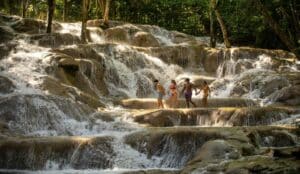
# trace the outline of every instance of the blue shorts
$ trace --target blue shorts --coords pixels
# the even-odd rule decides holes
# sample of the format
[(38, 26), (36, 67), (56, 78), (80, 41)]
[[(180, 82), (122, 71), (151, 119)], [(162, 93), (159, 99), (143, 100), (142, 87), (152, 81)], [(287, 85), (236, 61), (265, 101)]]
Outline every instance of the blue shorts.
[(164, 93), (159, 92), (158, 95), (158, 99), (161, 100), (162, 100), (164, 95), (162, 94)]

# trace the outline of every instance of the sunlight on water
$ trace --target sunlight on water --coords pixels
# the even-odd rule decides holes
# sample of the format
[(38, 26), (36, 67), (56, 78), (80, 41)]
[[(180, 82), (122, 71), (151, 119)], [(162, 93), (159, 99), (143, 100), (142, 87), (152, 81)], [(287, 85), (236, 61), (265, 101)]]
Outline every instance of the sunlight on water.
[(75, 23), (61, 23), (62, 29), (58, 32), (63, 33), (69, 33), (75, 35), (79, 37), (81, 34), (81, 23), (79, 22)]

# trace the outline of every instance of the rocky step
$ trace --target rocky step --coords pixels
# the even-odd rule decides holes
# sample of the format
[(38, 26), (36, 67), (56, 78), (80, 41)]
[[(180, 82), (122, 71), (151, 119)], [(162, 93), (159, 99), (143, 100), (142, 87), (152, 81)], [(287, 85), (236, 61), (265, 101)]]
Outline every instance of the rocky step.
[(76, 169), (99, 168), (103, 169), (112, 167), (113, 162), (112, 159), (115, 154), (113, 151), (112, 145), (113, 137), (68, 137), (61, 136), (63, 137), (13, 137), (0, 139), (0, 168), (5, 169), (19, 169), (40, 170), (57, 164), (59, 169), (68, 166)]
[[(140, 152), (147, 154), (148, 158), (157, 157), (162, 158), (162, 161), (166, 161), (164, 165), (171, 167), (176, 166), (185, 170), (186, 167), (195, 162), (203, 162), (204, 164), (209, 161), (240, 160), (244, 156), (250, 156), (261, 155), (268, 156), (269, 154), (265, 150), (261, 150), (262, 147), (284, 147), (288, 146), (295, 149), (284, 157), (296, 158), (300, 150), (299, 146), (297, 146), (297, 137), (299, 133), (296, 128), (290, 129), (286, 128), (265, 126), (266, 127), (209, 127), (205, 128), (195, 127), (159, 128), (149, 128), (148, 130), (135, 133), (129, 135), (125, 138), (125, 142)], [(281, 158), (283, 153), (288, 150), (282, 150), (282, 153), (276, 152), (272, 156)], [(281, 148), (277, 148), (278, 151)]]
[[(220, 159), (224, 159), (228, 156), (233, 159), (239, 159), (243, 156), (250, 156), (266, 153), (261, 147), (297, 147), (298, 141), (296, 137), (299, 136), (299, 131), (294, 128), (287, 128), (266, 126), (264, 127), (216, 127), (204, 128), (198, 127), (160, 128), (149, 128), (126, 135), (122, 140), (123, 144), (127, 146), (135, 153), (140, 153), (141, 160), (143, 160), (142, 156), (147, 156), (149, 161), (156, 161), (155, 168), (173, 168), (182, 169), (193, 160), (197, 160)], [(97, 169), (101, 170), (106, 169), (111, 170), (120, 158), (116, 158), (118, 152), (114, 144), (117, 137), (105, 136), (100, 137), (94, 136), (85, 137), (83, 136), (61, 136), (57, 137), (13, 137), (0, 139), (0, 169), (39, 170), (45, 170), (53, 165), (62, 170), (67, 166), (69, 168), (82, 170), (89, 169)], [(287, 150), (286, 149), (279, 152), (277, 148), (277, 152), (273, 154), (285, 158), (289, 157), (293, 158), (295, 154), (299, 154), (299, 149)], [(123, 157), (130, 161), (133, 158), (130, 153)], [(198, 155), (198, 150), (200, 154), (204, 151), (208, 153), (207, 155)], [(207, 146), (213, 148), (207, 149)], [(121, 146), (117, 143), (117, 147)]]
[(139, 169), (110, 169), (100, 170), (96, 169), (92, 169), (74, 170), (68, 169), (67, 171), (63, 170), (50, 170), (34, 171), (18, 170), (4, 169), (0, 169), (0, 174), (29, 174), (27, 173), (34, 174), (38, 174), (42, 173), (47, 174), (54, 174), (52, 173), (59, 174), (77, 174), (81, 173), (88, 174), (96, 174), (94, 173), (101, 174), (146, 174), (180, 174), (180, 170), (172, 169)]
[[(291, 118), (292, 119), (294, 114), (300, 114), (300, 108), (286, 107), (260, 107), (256, 106), (254, 107), (232, 107), (210, 108), (202, 108), (180, 109), (157, 109), (137, 110), (133, 110), (131, 116), (135, 122), (148, 126), (157, 127), (184, 126), (246, 126), (269, 125), (276, 124), (278, 121)], [(297, 125), (291, 122), (291, 126)]]
[[(238, 107), (253, 106), (257, 106), (256, 102), (250, 99), (236, 98), (212, 98), (208, 99), (208, 105), (204, 107)], [(130, 99), (126, 99), (119, 102), (123, 107), (133, 109), (153, 109), (157, 108), (157, 100), (153, 98), (134, 98)], [(186, 108), (185, 99), (180, 98), (179, 101), (178, 108)], [(201, 99), (194, 99), (192, 100), (196, 103), (197, 107), (203, 107)], [(170, 107), (168, 100), (164, 100), (165, 107), (168, 108)]]

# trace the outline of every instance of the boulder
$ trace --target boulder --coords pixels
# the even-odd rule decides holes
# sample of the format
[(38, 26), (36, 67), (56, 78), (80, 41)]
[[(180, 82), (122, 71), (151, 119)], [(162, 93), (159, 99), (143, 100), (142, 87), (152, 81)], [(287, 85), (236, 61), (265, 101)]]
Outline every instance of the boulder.
[(295, 85), (297, 86), (291, 86), (285, 87), (281, 89), (276, 91), (269, 96), (265, 99), (265, 102), (273, 102), (290, 106), (299, 106), (300, 104), (300, 97), (299, 99), (300, 93), (300, 85)]
[(222, 140), (211, 140), (213, 141), (208, 141), (204, 144), (201, 147), (196, 153), (195, 156), (190, 162), (191, 163), (195, 161), (211, 161), (220, 160), (237, 159), (241, 156), (237, 149), (236, 149), (230, 144), (226, 141)]
[(131, 24), (126, 24), (124, 25), (123, 25), (107, 29), (104, 31), (104, 35), (106, 39), (107, 40), (113, 42), (121, 43), (125, 43), (130, 44), (131, 42), (131, 37), (137, 32), (141, 30), (137, 27)]
[[(20, 19), (10, 24), (11, 27), (16, 31), (22, 33), (33, 34), (44, 33), (46, 29), (46, 22), (44, 21), (27, 18), (20, 18)], [(57, 30), (61, 29), (61, 28), (60, 24), (54, 22), (52, 25), (52, 30)]]
[(173, 38), (173, 42), (176, 43), (192, 42), (195, 42), (196, 40), (193, 36), (187, 35), (187, 34), (176, 31), (172, 31)]
[(132, 40), (132, 45), (143, 47), (158, 47), (159, 45), (159, 43), (155, 37), (151, 34), (146, 32), (143, 32), (139, 31), (141, 32), (136, 32), (133, 37)]

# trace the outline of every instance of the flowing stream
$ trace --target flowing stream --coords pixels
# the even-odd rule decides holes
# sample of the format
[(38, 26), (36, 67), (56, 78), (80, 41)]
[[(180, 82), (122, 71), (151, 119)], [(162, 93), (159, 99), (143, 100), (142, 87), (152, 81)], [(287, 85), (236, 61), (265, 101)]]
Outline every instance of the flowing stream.
[[(21, 34), (12, 41), (17, 45), (8, 54), (0, 60), (0, 76), (12, 82), (13, 92), (5, 93), (0, 93), (0, 114), (7, 123), (10, 129), (15, 131), (22, 135), (36, 137), (67, 137), (80, 144), (72, 153), (71, 157), (60, 157), (68, 159), (50, 159), (40, 167), (22, 170), (14, 169), (1, 169), (0, 173), (111, 173), (120, 173), (147, 170), (175, 171), (183, 167), (190, 157), (184, 156), (179, 160), (167, 152), (160, 156), (154, 156), (150, 157), (126, 144), (124, 138), (128, 135), (146, 129), (130, 118), (131, 110), (122, 107), (114, 101), (122, 98), (155, 97), (152, 81), (156, 77), (167, 89), (171, 78), (181, 82), (184, 77), (191, 77), (193, 81), (200, 77), (198, 72), (175, 63), (168, 63), (158, 56), (151, 54), (151, 48), (144, 47), (142, 51), (138, 47), (125, 43), (120, 43), (107, 39), (101, 30), (95, 27), (89, 27), (91, 41), (87, 44), (82, 45), (78, 43), (81, 25), (77, 23), (61, 23), (61, 28), (56, 30), (57, 35), (71, 34), (72, 36), (62, 44), (55, 39), (51, 41), (47, 40), (48, 36), (38, 40), (32, 39), (32, 34)], [(223, 51), (223, 62), (219, 63), (215, 72), (207, 75), (204, 79), (212, 79), (211, 87), (213, 90), (211, 98), (226, 98), (234, 96), (242, 98), (250, 98), (264, 105), (272, 103), (271, 98), (267, 98), (272, 93), (259, 88), (257, 83), (271, 83), (276, 80), (287, 86), (292, 85), (283, 76), (274, 70), (274, 64), (269, 56), (264, 54), (254, 57), (239, 59), (236, 54), (237, 49), (233, 48), (229, 52)], [(179, 45), (189, 47), (188, 43), (175, 43), (172, 33), (164, 29), (152, 26), (145, 26), (146, 30), (158, 40), (160, 44), (166, 47), (174, 47)], [(80, 99), (84, 95), (91, 96), (102, 102), (104, 106), (91, 109)], [(107, 138), (108, 149), (113, 149), (107, 152), (103, 149), (94, 147), (93, 141), (100, 137)], [(100, 165), (95, 161), (84, 165), (85, 158), (94, 158), (99, 161), (98, 155), (109, 161)], [(248, 82), (242, 80), (247, 77), (258, 73), (266, 75), (262, 77), (257, 77)], [(289, 72), (299, 72), (298, 67), (285, 65)], [(82, 152), (80, 147), (87, 144), (91, 145), (90, 149)], [(58, 89), (65, 89), (59, 94), (54, 96), (52, 90), (59, 91)], [(236, 87), (242, 82), (245, 86), (237, 92)], [(289, 123), (288, 118), (273, 124)], [(180, 151), (175, 145), (171, 152)], [(291, 116), (291, 120), (298, 118), (299, 114)], [(180, 56), (190, 56), (181, 51)], [(50, 78), (55, 83), (48, 83)], [(171, 144), (173, 140), (165, 140)], [(63, 58), (68, 60), (63, 64)], [(61, 67), (65, 68), (63, 75)], [(104, 74), (102, 78), (97, 73)], [(45, 47), (42, 43), (49, 44)], [(80, 79), (76, 83), (74, 79)], [(206, 74), (204, 70), (199, 70)], [(63, 85), (54, 87), (59, 84)]]

